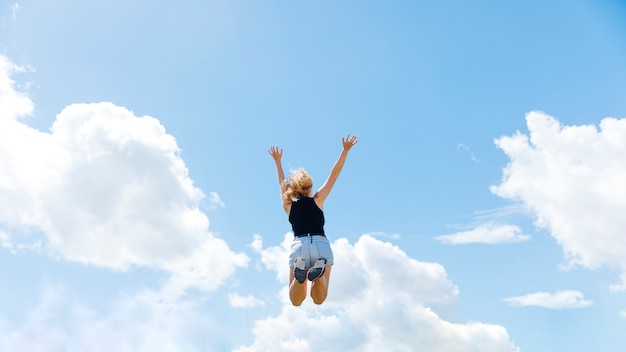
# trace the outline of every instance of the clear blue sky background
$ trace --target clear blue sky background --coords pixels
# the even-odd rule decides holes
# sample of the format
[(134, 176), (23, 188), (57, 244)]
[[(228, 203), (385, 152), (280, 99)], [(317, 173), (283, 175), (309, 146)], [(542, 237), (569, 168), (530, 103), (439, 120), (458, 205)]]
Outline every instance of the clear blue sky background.
[[(204, 200), (186, 199), (180, 204), (199, 209), (209, 220), (209, 238), (227, 246), (234, 269), (216, 275), (208, 262), (197, 279), (185, 281), (185, 294), (165, 303), (158, 299), (180, 271), (167, 250), (194, 237), (177, 240), (178, 231), (163, 232), (161, 251), (141, 248), (155, 240), (134, 241), (131, 218), (100, 212), (98, 197), (87, 197), (72, 210), (70, 195), (103, 187), (123, 187), (135, 178), (134, 165), (111, 163), (106, 186), (96, 175), (46, 193), (46, 185), (34, 187), (16, 170), (0, 184), (0, 240), (0, 333), (3, 350), (26, 346), (35, 351), (63, 351), (112, 344), (123, 350), (220, 351), (269, 349), (259, 334), (263, 327), (284, 320), (289, 331), (276, 331), (274, 351), (290, 349), (276, 341), (286, 336), (312, 350), (336, 350), (318, 342), (329, 338), (323, 328), (319, 335), (301, 335), (301, 327), (315, 330), (325, 323), (315, 319), (334, 317), (341, 321), (350, 342), (357, 335), (366, 344), (345, 346), (341, 350), (377, 350), (386, 345), (393, 351), (420, 343), (395, 337), (376, 338), (344, 307), (372, 306), (371, 296), (351, 295), (347, 268), (333, 276), (328, 304), (318, 308), (309, 303), (293, 311), (285, 300), (282, 259), (276, 268), (264, 255), (276, 256), (290, 227), (281, 209), (274, 166), (266, 150), (274, 143), (284, 148), (284, 168), (305, 167), (320, 186), (341, 150), (341, 137), (353, 132), (359, 138), (326, 205), (326, 231), (332, 241), (346, 239), (349, 249), (359, 253), (357, 242), (365, 237), (411, 264), (439, 263), (457, 294), (443, 304), (429, 303), (444, 291), (434, 290), (428, 300), (393, 280), (406, 268), (382, 265), (374, 270), (381, 284), (370, 284), (372, 296), (393, 297), (385, 288), (406, 293), (417, 307), (429, 307), (444, 321), (466, 326), (474, 321), (504, 328), (510, 347), (478, 348), (471, 332), (464, 348), (445, 347), (446, 337), (434, 337), (434, 345), (420, 345), (425, 350), (620, 351), (626, 343), (626, 308), (623, 289), (612, 289), (626, 269), (624, 240), (615, 229), (624, 224), (623, 185), (607, 182), (613, 197), (583, 198), (579, 190), (605, 168), (618, 178), (626, 174), (626, 130), (615, 128), (613, 150), (592, 149), (607, 160), (591, 155), (575, 162), (594, 171), (586, 179), (573, 178), (559, 163), (590, 144), (576, 133), (578, 126), (599, 125), (605, 117), (626, 117), (626, 3), (617, 0), (529, 1), (99, 1), (0, 1), (0, 51), (5, 60), (23, 68), (9, 76), (16, 82), (9, 91), (24, 92), (35, 105), (30, 115), (16, 120), (41, 132), (30, 144), (3, 138), (0, 170), (11, 169), (11, 160), (48, 160), (45, 136), (61, 134), (50, 129), (65, 108), (74, 104), (108, 102), (131, 111), (136, 117), (151, 116), (174, 138), (189, 176), (182, 175), (207, 196)], [(527, 125), (526, 114), (540, 110), (574, 132), (570, 143), (535, 145), (537, 154), (517, 154), (520, 149), (502, 150), (501, 138), (542, 132)], [(163, 181), (123, 206), (147, 210), (176, 202), (176, 188), (165, 189)], [(24, 214), (38, 214), (31, 203), (15, 206), (13, 196), (22, 192), (55, 196), (38, 210), (45, 215), (19, 220), (9, 209), (24, 209)], [(505, 167), (517, 161), (519, 181), (510, 198), (489, 187), (505, 184)], [(598, 218), (603, 209), (610, 209), (596, 233), (584, 232), (581, 218)], [(100, 222), (83, 221), (76, 237), (63, 237), (84, 212)], [(173, 169), (146, 158), (146, 170), (166, 174)], [(509, 229), (489, 243), (480, 227)], [(478, 236), (464, 244), (440, 238), (473, 232)], [(12, 116), (4, 108), (0, 128), (10, 132)], [(542, 292), (550, 298), (519, 304), (528, 295)], [(120, 129), (141, 137), (148, 129), (133, 126)], [(89, 162), (77, 164), (70, 175), (82, 175)], [(542, 159), (557, 144), (561, 158)], [(77, 148), (60, 143), (69, 161)], [(106, 236), (115, 227), (126, 245)], [(550, 165), (545, 174), (533, 171), (543, 160)], [(157, 349), (145, 341), (155, 336), (164, 341)], [(599, 241), (614, 252), (591, 251)], [(569, 204), (595, 204), (575, 213)], [(54, 218), (56, 207), (69, 209), (65, 217)], [(126, 253), (126, 267), (113, 259), (120, 252)], [(136, 222), (157, 227), (148, 214)], [(246, 307), (236, 307), (236, 297), (248, 298)], [(548, 185), (536, 186), (544, 179), (557, 180)], [(558, 292), (572, 293), (564, 303)], [(79, 329), (85, 320), (95, 329)], [(225, 254), (213, 248), (206, 256)], [(262, 238), (262, 250), (252, 243)], [(75, 145), (91, 145), (90, 138)], [(73, 122), (62, 128), (72, 131)]]

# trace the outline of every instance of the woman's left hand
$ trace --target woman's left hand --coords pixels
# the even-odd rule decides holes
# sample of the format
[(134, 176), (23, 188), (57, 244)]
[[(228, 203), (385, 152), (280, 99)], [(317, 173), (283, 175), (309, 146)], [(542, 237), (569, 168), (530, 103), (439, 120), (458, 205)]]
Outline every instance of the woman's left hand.
[(282, 157), (282, 154), (283, 150), (277, 146), (271, 146), (269, 153), (275, 161), (280, 161)]

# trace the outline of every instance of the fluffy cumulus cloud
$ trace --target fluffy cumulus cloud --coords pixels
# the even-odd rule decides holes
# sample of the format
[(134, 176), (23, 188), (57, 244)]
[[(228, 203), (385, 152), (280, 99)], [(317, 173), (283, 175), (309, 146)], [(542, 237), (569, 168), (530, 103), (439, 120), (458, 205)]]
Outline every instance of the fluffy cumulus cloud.
[(452, 234), (439, 236), (435, 238), (445, 244), (449, 244), (453, 245), (473, 243), (495, 244), (500, 243), (510, 243), (526, 241), (530, 239), (530, 235), (524, 235), (519, 227), (514, 225), (505, 225), (483, 224), (471, 230), (459, 232)]
[[(4, 225), (3, 247), (18, 247), (27, 236), (39, 236), (44, 246), (51, 254), (73, 261), (124, 270), (131, 266), (148, 266), (172, 273), (172, 284), (181, 289), (191, 286), (208, 290), (216, 287), (238, 267), (247, 265), (248, 258), (244, 254), (232, 252), (226, 242), (208, 232), (209, 219), (198, 207), (205, 196), (190, 179), (175, 140), (154, 117), (136, 117), (131, 111), (110, 103), (69, 105), (59, 113), (49, 132), (37, 131), (19, 120), (33, 111), (33, 104), (27, 96), (15, 89), (10, 73), (21, 69), (0, 55), (0, 170), (0, 223)], [(211, 202), (220, 204), (219, 197), (213, 194)]]
[(554, 293), (542, 292), (538, 292), (521, 296), (507, 298), (505, 301), (514, 306), (526, 307), (533, 306), (556, 310), (565, 309), (570, 309), (587, 307), (592, 305), (593, 301), (584, 299), (584, 294), (578, 291), (567, 290), (565, 291), (558, 291)]
[[(235, 351), (304, 351), (327, 350), (356, 351), (413, 351), (417, 350), (440, 351), (518, 351), (503, 326), (474, 322), (460, 324), (447, 321), (438, 316), (433, 308), (452, 303), (458, 292), (456, 286), (451, 283), (444, 268), (436, 263), (421, 262), (410, 257), (396, 246), (364, 234), (355, 244), (350, 244), (345, 238), (333, 242), (336, 266), (332, 268), (331, 287), (328, 299), (323, 306), (314, 306), (309, 299), (299, 308), (292, 307), (288, 301), (286, 290), (281, 293), (284, 305), (279, 315), (255, 322), (254, 330), (255, 340), (250, 346), (242, 346)], [(287, 234), (281, 246), (263, 249), (261, 236), (256, 237), (252, 247), (260, 254), (261, 260), (268, 269), (277, 271), (279, 280), (286, 284), (288, 271), (287, 261), (290, 238)]]
[[(626, 237), (623, 232), (626, 227), (626, 146), (626, 119), (604, 118), (599, 125), (564, 126), (552, 117), (540, 112), (531, 112), (526, 117), (529, 135), (519, 133), (497, 139), (496, 143), (511, 159), (505, 169), (501, 184), (492, 187), (492, 191), (499, 196), (521, 202), (536, 215), (537, 226), (549, 229), (550, 233), (563, 248), (568, 266), (579, 266), (594, 269), (604, 266), (618, 267), (626, 273)], [(626, 291), (626, 274), (621, 276), (621, 282), (611, 286), (613, 291)]]
[(18, 325), (10, 322), (0, 320), (0, 350), (5, 351), (59, 352), (64, 351), (118, 351), (122, 352), (141, 351), (198, 351), (198, 337), (213, 324), (199, 313), (197, 302), (172, 299), (167, 293), (149, 290), (126, 296), (121, 296), (111, 311), (104, 315), (98, 315), (90, 308), (75, 302), (62, 286), (46, 286), (37, 306), (27, 313), (23, 322)]

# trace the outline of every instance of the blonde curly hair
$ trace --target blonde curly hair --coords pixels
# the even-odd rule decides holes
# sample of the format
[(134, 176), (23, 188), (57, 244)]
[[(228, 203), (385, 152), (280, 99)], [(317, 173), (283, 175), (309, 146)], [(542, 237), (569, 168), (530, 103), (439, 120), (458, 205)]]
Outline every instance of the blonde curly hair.
[(286, 180), (283, 181), (285, 185), (285, 191), (284, 195), (288, 198), (293, 198), (300, 199), (298, 198), (309, 196), (313, 185), (312, 179), (307, 172), (303, 169), (297, 169), (290, 172), (289, 178), (289, 182)]

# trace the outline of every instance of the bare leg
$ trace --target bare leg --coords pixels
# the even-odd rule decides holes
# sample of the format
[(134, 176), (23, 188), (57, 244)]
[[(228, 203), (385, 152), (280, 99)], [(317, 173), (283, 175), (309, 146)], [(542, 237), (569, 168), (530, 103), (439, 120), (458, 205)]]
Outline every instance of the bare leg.
[(325, 268), (324, 274), (316, 280), (312, 281), (311, 292), (311, 296), (315, 304), (321, 305), (327, 298), (329, 282), (332, 265), (327, 265)]
[(289, 293), (290, 299), (293, 305), (296, 306), (300, 306), (306, 297), (307, 289), (307, 281), (305, 280), (302, 284), (297, 281), (294, 276), (293, 268), (291, 268), (290, 272), (290, 276), (289, 283), (290, 281), (289, 289)]

